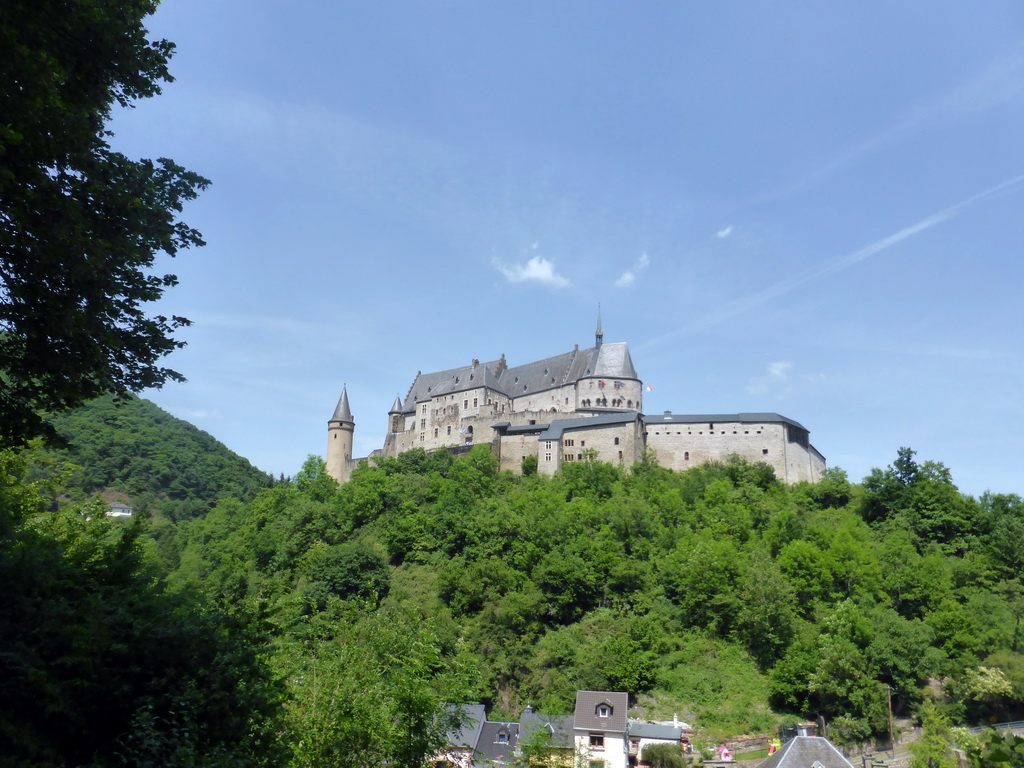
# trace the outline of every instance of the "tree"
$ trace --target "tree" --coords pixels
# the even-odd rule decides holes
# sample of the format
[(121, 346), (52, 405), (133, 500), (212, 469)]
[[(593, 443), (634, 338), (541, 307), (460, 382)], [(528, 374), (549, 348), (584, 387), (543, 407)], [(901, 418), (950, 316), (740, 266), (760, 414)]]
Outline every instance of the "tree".
[(150, 274), (156, 255), (203, 244), (199, 233), (175, 217), (208, 181), (166, 159), (134, 161), (110, 149), (106, 124), (115, 106), (124, 107), (160, 92), (159, 82), (171, 80), (166, 67), (174, 44), (147, 40), (142, 20), (156, 10), (155, 0), (102, 3), (85, 0), (6, 0), (0, 10), (0, 236), (0, 445), (17, 445), (36, 435), (55, 436), (38, 411), (68, 409), (104, 393), (124, 394), (183, 378), (177, 372), (159, 365), (160, 358), (184, 344), (171, 336), (174, 330), (188, 324), (185, 318), (148, 315), (144, 308), (177, 282), (176, 276)]
[(910, 745), (912, 756), (909, 768), (955, 768), (957, 761), (952, 749), (953, 738), (948, 720), (932, 705), (926, 704), (922, 710), (922, 736), (919, 742)]

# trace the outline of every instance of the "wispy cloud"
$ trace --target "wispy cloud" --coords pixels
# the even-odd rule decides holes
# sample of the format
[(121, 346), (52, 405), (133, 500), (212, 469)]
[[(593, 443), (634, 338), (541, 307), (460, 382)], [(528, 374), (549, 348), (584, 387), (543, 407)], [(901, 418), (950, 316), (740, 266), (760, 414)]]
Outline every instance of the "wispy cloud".
[(726, 239), (733, 233), (734, 229), (733, 225), (729, 225), (724, 227), (716, 232), (716, 237), (720, 239)]
[(758, 307), (787, 294), (801, 286), (835, 272), (847, 269), (904, 241), (958, 215), (970, 206), (1020, 186), (1024, 179), (1023, 173), (969, 197), (850, 253), (837, 257), (769, 286), (760, 292), (731, 302), (715, 312), (707, 314), (693, 325), (684, 327), (644, 342), (638, 349), (645, 349), (665, 343), (685, 333), (715, 325)]
[(647, 253), (642, 253), (636, 263), (630, 268), (623, 272), (621, 276), (615, 281), (614, 286), (620, 288), (628, 287), (634, 283), (638, 275), (646, 269), (650, 262)]
[(553, 262), (542, 256), (536, 255), (523, 264), (506, 265), (498, 261), (494, 261), (494, 266), (501, 272), (508, 281), (514, 283), (532, 281), (556, 288), (563, 288), (571, 286), (571, 281), (557, 273)]
[(759, 198), (761, 202), (785, 197), (805, 190), (845, 169), (878, 150), (909, 138), (934, 126), (964, 118), (1021, 98), (1024, 93), (1024, 46), (1020, 46), (1016, 52), (995, 62), (985, 70), (936, 97), (921, 100), (908, 108), (875, 134), (847, 148), (803, 177), (774, 190)]
[(794, 364), (790, 361), (777, 361), (769, 364), (763, 374), (751, 380), (746, 387), (748, 394), (763, 395), (774, 392), (778, 395), (783, 395), (788, 389), (789, 377)]

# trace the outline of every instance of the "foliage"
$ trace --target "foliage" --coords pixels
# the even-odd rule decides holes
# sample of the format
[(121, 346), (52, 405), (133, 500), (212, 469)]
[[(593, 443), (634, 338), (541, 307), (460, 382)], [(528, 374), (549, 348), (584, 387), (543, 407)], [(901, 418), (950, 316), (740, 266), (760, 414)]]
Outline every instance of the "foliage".
[(910, 745), (911, 755), (910, 768), (956, 768), (957, 760), (952, 750), (953, 737), (949, 722), (943, 714), (930, 704), (926, 704), (922, 710), (922, 736), (919, 741)]
[(690, 763), (678, 744), (666, 744), (652, 744), (645, 747), (640, 758), (652, 768), (685, 768)]
[(110, 149), (105, 125), (114, 108), (160, 93), (160, 82), (170, 80), (166, 66), (174, 46), (166, 41), (147, 41), (143, 20), (157, 8), (153, 0), (100, 3), (83, 0), (9, 0), (0, 6), (0, 64), (4, 85), (0, 90), (0, 341), (0, 445), (18, 445), (39, 434), (54, 436), (38, 412), (66, 410), (104, 393), (127, 394), (183, 377), (159, 364), (162, 357), (184, 344), (173, 337), (174, 330), (189, 323), (183, 318), (147, 314), (144, 307), (177, 282), (176, 276), (150, 274), (156, 257), (203, 243), (198, 232), (176, 219), (184, 204), (209, 182), (166, 159), (133, 161)]
[(49, 467), (69, 462), (79, 466), (79, 472), (64, 480), (64, 492), (78, 500), (100, 492), (128, 500), (143, 513), (158, 514), (173, 520), (182, 520), (205, 514), (223, 497), (248, 501), (260, 490), (273, 484), (271, 478), (206, 433), (164, 411), (148, 400), (133, 397), (119, 401), (107, 395), (74, 410), (51, 416), (48, 422), (67, 443), (67, 448), (38, 449), (32, 455), (34, 477), (45, 477), (53, 472)]
[(1024, 738), (1010, 732), (1000, 732), (994, 729), (989, 729), (981, 734), (976, 745), (968, 747), (966, 751), (970, 768), (996, 768), (1002, 766), (1006, 768), (1024, 768)]
[(273, 760), (279, 686), (264, 663), (269, 651), (265, 622), (254, 605), (223, 608), (168, 594), (155, 584), (143, 554), (141, 521), (125, 526), (108, 520), (103, 504), (72, 506), (55, 513), (43, 511), (45, 499), (29, 500), (39, 486), (26, 485), (17, 473), (17, 460), (3, 452), (2, 505), (7, 524), (0, 539), (0, 578), (6, 583), (0, 599), (0, 726), (7, 761), (42, 766), (118, 764), (192, 765), (194, 755), (216, 756), (224, 765), (251, 765)]

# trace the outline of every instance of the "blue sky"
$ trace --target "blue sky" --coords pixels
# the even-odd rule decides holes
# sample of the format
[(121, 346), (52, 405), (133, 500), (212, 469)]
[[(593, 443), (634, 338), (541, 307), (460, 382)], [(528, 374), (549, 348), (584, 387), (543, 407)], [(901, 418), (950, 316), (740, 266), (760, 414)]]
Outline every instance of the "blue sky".
[(307, 455), (324, 453), (326, 422), (347, 383), (361, 456), (382, 444), (388, 407), (417, 373), (506, 356), (513, 365), (591, 345), (600, 302), (606, 341), (626, 341), (646, 385), (646, 412), (709, 413), (775, 411), (802, 422), (826, 459), (858, 481), (906, 445), (948, 466), (963, 492), (1024, 492), (1020, 469), (1024, 448), (1021, 293), (1024, 280), (1024, 7), (1015, 0), (907, 2), (482, 2), (372, 3), (166, 0), (148, 24), (153, 35), (175, 41), (174, 84), (114, 120), (115, 146), (133, 157), (167, 156), (214, 181), (183, 217), (202, 231), (209, 245), (160, 264), (181, 278), (159, 309), (192, 318), (186, 348), (169, 359), (190, 381), (146, 394), (167, 410), (200, 426), (266, 471), (294, 475)]

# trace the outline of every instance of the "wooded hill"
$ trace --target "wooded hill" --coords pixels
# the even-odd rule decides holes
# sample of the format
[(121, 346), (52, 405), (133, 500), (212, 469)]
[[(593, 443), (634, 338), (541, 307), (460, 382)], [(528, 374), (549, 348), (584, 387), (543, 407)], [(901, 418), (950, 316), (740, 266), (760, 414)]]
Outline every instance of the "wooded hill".
[[(887, 733), (886, 685), (897, 715), (912, 715), (932, 700), (955, 723), (1024, 717), (1024, 658), (1020, 649), (1024, 596), (1024, 502), (1016, 495), (963, 496), (945, 467), (902, 448), (891, 465), (854, 484), (834, 468), (816, 485), (783, 486), (766, 465), (735, 461), (674, 473), (646, 461), (626, 469), (587, 460), (569, 465), (556, 477), (502, 474), (485, 446), (459, 458), (416, 451), (360, 469), (340, 488), (312, 456), (294, 479), (256, 492), (222, 461), (200, 457), (202, 441), (143, 447), (134, 433), (167, 434), (166, 421), (145, 416), (144, 427), (102, 405), (91, 419), (118, 437), (83, 441), (74, 457), (93, 488), (129, 482), (215, 501), (209, 513), (152, 526), (140, 518), (126, 525), (104, 519), (103, 505), (67, 504), (52, 512), (61, 467), (33, 468), (54, 454), (0, 454), (0, 575), (10, 587), (0, 597), (0, 730), (25, 762), (43, 765), (194, 765), (195, 755), (216, 755), (217, 765), (419, 765), (443, 739), (445, 702), (484, 702), (493, 719), (516, 719), (527, 702), (546, 714), (570, 713), (576, 689), (627, 690), (638, 713), (691, 721), (705, 738), (767, 731), (781, 722), (823, 715), (839, 742)], [(174, 484), (174, 467), (197, 480)], [(127, 453), (145, 459), (130, 471)], [(147, 466), (160, 474), (147, 484)]]
[(80, 499), (102, 492), (129, 501), (144, 514), (163, 516), (171, 520), (184, 520), (206, 513), (221, 498), (250, 499), (260, 490), (272, 486), (273, 480), (207, 433), (163, 410), (150, 401), (135, 397), (117, 402), (110, 396), (94, 400), (80, 408), (50, 417), (48, 421), (69, 445), (64, 449), (41, 449), (36, 456), (51, 462), (70, 462), (81, 470), (67, 481), (66, 491)]

